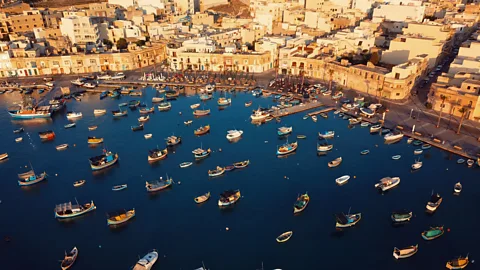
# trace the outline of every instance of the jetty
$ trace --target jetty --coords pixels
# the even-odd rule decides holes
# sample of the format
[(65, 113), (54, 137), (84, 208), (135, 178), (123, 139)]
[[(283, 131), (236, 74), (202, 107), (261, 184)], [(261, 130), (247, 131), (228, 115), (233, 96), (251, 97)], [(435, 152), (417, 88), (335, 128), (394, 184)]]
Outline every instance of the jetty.
[(271, 115), (274, 117), (283, 117), (302, 112), (325, 106), (322, 103), (318, 102), (311, 102), (306, 104), (296, 105), (291, 107), (279, 109), (274, 110), (274, 111)]

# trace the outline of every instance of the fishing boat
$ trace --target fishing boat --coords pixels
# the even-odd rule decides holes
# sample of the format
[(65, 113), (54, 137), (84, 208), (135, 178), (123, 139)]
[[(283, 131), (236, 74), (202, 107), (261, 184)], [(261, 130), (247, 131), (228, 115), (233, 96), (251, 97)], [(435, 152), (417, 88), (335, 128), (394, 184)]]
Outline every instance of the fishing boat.
[(423, 150), (421, 149), (415, 149), (414, 151), (414, 155), (419, 155), (423, 153)]
[(416, 160), (412, 166), (411, 165), (412, 170), (416, 170), (420, 169), (423, 165), (423, 162), (419, 160)]
[(107, 214), (107, 224), (108, 226), (112, 226), (119, 225), (126, 222), (134, 217), (135, 217), (135, 210), (134, 208), (132, 209), (127, 211), (125, 210), (121, 210), (114, 213), (111, 213)]
[(465, 163), (465, 159), (460, 158), (457, 160), (457, 164), (461, 164)]
[(210, 109), (206, 109), (208, 110), (197, 110), (193, 111), (193, 115), (197, 117), (206, 116), (210, 114)]
[(170, 136), (165, 139), (166, 141), (167, 146), (174, 146), (180, 143), (181, 143), (181, 137), (178, 137), (173, 135), (171, 136)]
[(328, 115), (327, 114), (322, 112), (323, 113), (318, 114), (325, 119), (329, 118), (328, 117)]
[(423, 142), (419, 140), (415, 140), (412, 144), (415, 146), (418, 146), (423, 144)]
[(340, 157), (336, 158), (337, 159), (331, 161), (328, 163), (328, 167), (332, 168), (335, 167), (339, 166), (340, 165), (342, 161), (342, 157)]
[(199, 96), (201, 101), (206, 101), (211, 99), (212, 97), (212, 95), (206, 94), (202, 94)]
[(66, 116), (68, 120), (72, 120), (77, 119), (82, 117), (82, 113), (80, 112), (67, 112), (67, 115)]
[(251, 106), (253, 102), (251, 101), (249, 101), (245, 103), (245, 107), (250, 107)]
[(278, 243), (282, 243), (287, 241), (292, 237), (293, 233), (293, 231), (288, 231), (286, 232), (285, 232), (280, 235), (276, 238), (276, 240)]
[(103, 115), (106, 114), (107, 110), (103, 109), (95, 109), (94, 111), (94, 115), (97, 116)]
[(303, 120), (305, 120), (309, 118), (310, 116), (308, 114), (303, 116)]
[(273, 120), (275, 118), (273, 116), (269, 115), (269, 116), (265, 118), (265, 122), (269, 122)]
[(97, 129), (99, 127), (97, 126), (89, 126), (88, 129), (89, 131), (93, 131)]
[(58, 219), (64, 219), (77, 217), (81, 215), (85, 214), (96, 209), (96, 207), (93, 201), (93, 199), (91, 202), (83, 204), (83, 205), (78, 204), (78, 200), (76, 205), (72, 205), (72, 203), (70, 202), (62, 204), (56, 205), (55, 210), (54, 208), (55, 216)]
[(24, 128), (22, 127), (17, 129), (16, 129), (12, 132), (15, 134), (16, 134), (20, 133), (24, 131)]
[(360, 153), (361, 155), (365, 155), (369, 154), (370, 151), (367, 149), (366, 150), (362, 150)]
[(40, 132), (39, 131), (39, 136), (41, 140), (45, 141), (52, 140), (55, 138), (55, 133), (53, 131), (49, 130), (48, 131)]
[(277, 149), (277, 154), (278, 156), (285, 155), (289, 154), (295, 151), (298, 147), (298, 142), (288, 143), (288, 142), (284, 144), (279, 146)]
[(168, 149), (164, 149), (162, 150), (160, 149), (157, 148), (149, 150), (148, 159), (148, 161), (152, 162), (160, 160), (165, 158), (166, 157), (168, 153)]
[(209, 84), (208, 83), (205, 87), (205, 91), (208, 93), (213, 93), (215, 89), (215, 85)]
[(110, 94), (110, 96), (112, 99), (119, 98), (120, 97), (120, 93), (117, 91), (112, 91)]
[(101, 100), (107, 97), (108, 95), (108, 91), (105, 91), (101, 92), (100, 96), (100, 100)]
[(205, 202), (209, 199), (211, 195), (210, 192), (204, 194), (194, 198), (194, 201), (198, 204), (204, 203)]
[(62, 144), (57, 146), (56, 145), (56, 150), (63, 150), (67, 148), (68, 148), (68, 144)]
[(243, 132), (242, 130), (229, 130), (228, 132), (227, 130), (227, 134), (226, 136), (227, 140), (231, 141), (235, 141), (236, 140), (242, 136)]
[(70, 83), (76, 86), (83, 86), (84, 82), (83, 79), (79, 78), (71, 81), (70, 82)]
[(378, 182), (380, 183), (375, 184), (375, 188), (381, 189), (384, 192), (396, 186), (400, 183), (400, 178), (398, 177), (384, 177)]
[(193, 121), (191, 120), (186, 120), (188, 121), (184, 121), (185, 126), (186, 125), (188, 125), (192, 124)]
[(171, 186), (173, 182), (173, 180), (172, 178), (168, 178), (168, 175), (166, 180), (161, 179), (163, 178), (161, 176), (159, 180), (151, 182), (146, 182), (146, 188), (148, 192), (156, 192), (167, 188)]
[(395, 155), (391, 157), (393, 158), (391, 159), (395, 160), (399, 160), (401, 157), (401, 155)]
[(429, 229), (421, 233), (422, 238), (425, 240), (429, 241), (438, 238), (444, 234), (444, 226), (439, 226), (441, 227), (432, 227)]
[(474, 164), (474, 160), (470, 159), (467, 160), (467, 165), (468, 167), (472, 167)]
[(338, 213), (340, 214), (336, 214), (336, 227), (339, 228), (344, 228), (353, 226), (357, 224), (361, 219), (361, 213), (352, 214), (348, 214), (346, 215), (343, 213)]
[(153, 113), (155, 112), (155, 108), (153, 107), (149, 108), (141, 108), (139, 111), (140, 114), (146, 114)]
[(96, 144), (103, 143), (104, 139), (103, 138), (91, 137), (89, 135), (88, 140), (88, 144)]
[(225, 170), (225, 168), (223, 167), (217, 166), (216, 169), (212, 170), (208, 170), (208, 173), (209, 177), (214, 177), (219, 176), (223, 174), (224, 174)]
[(2, 153), (4, 154), (0, 154), (0, 160), (3, 160), (8, 158), (8, 153)]
[(282, 136), (287, 135), (291, 133), (292, 133), (293, 129), (293, 127), (281, 127), (277, 129), (277, 132), (279, 136)]
[(349, 120), (349, 124), (351, 125), (355, 125), (361, 123), (362, 119), (361, 117), (357, 118), (350, 118)]
[(75, 262), (78, 256), (78, 251), (77, 247), (74, 247), (69, 253), (65, 252), (65, 254), (64, 258), (61, 263), (61, 266), (62, 270), (66, 270), (71, 268)]
[(131, 126), (131, 130), (134, 131), (139, 131), (144, 130), (144, 126), (143, 123), (137, 126)]
[(400, 249), (394, 247), (393, 254), (394, 258), (397, 259), (402, 259), (407, 258), (412, 256), (418, 252), (418, 244), (414, 246), (411, 246)]
[(220, 194), (220, 197), (218, 201), (218, 206), (221, 207), (229, 206), (234, 204), (240, 199), (241, 195), (240, 190), (227, 190)]
[(17, 142), (22, 142), (23, 141), (23, 137), (19, 137), (15, 139), (15, 142), (19, 143)]
[(169, 111), (171, 108), (172, 107), (170, 102), (163, 102), (159, 104), (158, 107), (159, 111)]
[(361, 107), (360, 110), (361, 114), (365, 115), (367, 117), (371, 117), (375, 115), (375, 112), (372, 110), (368, 108)]
[(297, 139), (306, 139), (307, 136), (305, 135), (300, 135), (302, 134), (298, 135), (297, 134)]
[(152, 99), (152, 103), (159, 103), (164, 101), (166, 99), (163, 97), (153, 97)]
[(460, 257), (447, 262), (446, 264), (446, 268), (449, 269), (464, 269), (469, 264), (469, 260), (468, 255), (465, 257)]
[(195, 130), (194, 131), (194, 135), (198, 136), (203, 135), (209, 132), (210, 130), (210, 125), (205, 125), (207, 126), (202, 126)]
[(194, 163), (190, 162), (183, 162), (179, 165), (181, 169), (182, 168), (186, 168), (192, 165)]
[(81, 86), (88, 89), (95, 89), (93, 88), (97, 87), (97, 85), (93, 83), (86, 83)]
[(64, 125), (64, 127), (65, 129), (72, 128), (76, 126), (76, 123), (71, 123)]
[(429, 144), (423, 144), (421, 148), (424, 150), (430, 149), (431, 147), (431, 145)]
[(140, 105), (140, 101), (136, 100), (130, 100), (128, 103), (129, 108), (131, 109), (135, 109)]
[(385, 142), (391, 142), (396, 141), (402, 139), (404, 135), (400, 132), (393, 132), (386, 134), (384, 137)]
[(361, 127), (367, 127), (371, 124), (367, 122), (366, 122), (362, 122), (361, 125)]
[(346, 183), (347, 183), (350, 178), (350, 176), (349, 175), (345, 175), (343, 176), (342, 176), (336, 179), (335, 181), (338, 185), (342, 185)]
[(383, 127), (379, 124), (371, 126), (370, 127), (370, 133), (375, 133), (379, 132), (382, 128)]
[(427, 202), (426, 207), (427, 212), (434, 213), (440, 205), (442, 203), (443, 199), (437, 192), (436, 194), (432, 194), (431, 199)]
[(231, 105), (231, 100), (229, 97), (228, 99), (223, 97), (221, 97), (217, 100), (217, 104), (220, 106), (224, 106)]
[(126, 184), (122, 184), (120, 185), (116, 185), (112, 187), (112, 191), (120, 191), (125, 189), (129, 186)]
[(265, 120), (270, 114), (268, 112), (264, 111), (259, 108), (258, 110), (254, 111), (254, 112), (250, 117), (252, 121), (257, 122)]
[(120, 117), (127, 116), (128, 112), (127, 110), (113, 110), (112, 113), (113, 117)]
[(313, 122), (317, 122), (318, 119), (317, 116), (313, 115), (311, 118)]
[(412, 138), (408, 138), (407, 143), (410, 144), (415, 140)]
[(145, 122), (149, 120), (149, 115), (145, 115), (147, 116), (140, 116), (138, 119), (139, 122)]
[(33, 167), (31, 170), (25, 173), (19, 174), (18, 175), (19, 180), (18, 183), (21, 186), (28, 186), (36, 184), (42, 181), (47, 179), (47, 175), (46, 172), (44, 172), (38, 175), (36, 175), (33, 169)]
[(294, 214), (297, 213), (301, 212), (307, 207), (310, 200), (310, 198), (308, 194), (306, 193), (299, 196), (298, 196), (293, 208), (294, 210)]
[(325, 143), (318, 144), (317, 142), (317, 152), (325, 152), (329, 151), (333, 149), (333, 144), (329, 144), (325, 142)]
[(89, 159), (90, 165), (92, 170), (96, 171), (97, 170), (101, 170), (111, 166), (115, 164), (118, 160), (118, 155), (116, 152), (115, 154), (110, 151), (107, 152), (104, 148), (102, 155), (96, 156)]
[(318, 134), (319, 138), (328, 139), (330, 139), (334, 137), (335, 133), (334, 131), (326, 131), (322, 133), (319, 132)]
[(246, 160), (244, 161), (233, 163), (233, 165), (235, 169), (239, 169), (244, 168), (248, 166), (250, 162), (249, 160)]
[(457, 182), (454, 186), (454, 195), (460, 195), (461, 192), (463, 187), (462, 188), (462, 184), (459, 182)]
[(392, 221), (397, 223), (410, 221), (413, 216), (413, 214), (411, 211), (405, 210), (398, 210), (400, 211), (393, 212), (391, 216)]
[(86, 182), (86, 180), (77, 180), (79, 181), (75, 181), (73, 184), (74, 187), (78, 187), (83, 186)]
[(195, 159), (201, 159), (205, 158), (209, 156), (211, 152), (211, 150), (210, 148), (206, 150), (205, 150), (201, 148), (198, 148), (192, 151), (192, 152), (194, 155)]
[(165, 99), (168, 100), (175, 100), (179, 97), (179, 93), (175, 91), (166, 91), (165, 95)]
[(133, 268), (133, 270), (150, 270), (157, 260), (158, 258), (158, 252), (154, 250), (153, 250), (140, 259)]

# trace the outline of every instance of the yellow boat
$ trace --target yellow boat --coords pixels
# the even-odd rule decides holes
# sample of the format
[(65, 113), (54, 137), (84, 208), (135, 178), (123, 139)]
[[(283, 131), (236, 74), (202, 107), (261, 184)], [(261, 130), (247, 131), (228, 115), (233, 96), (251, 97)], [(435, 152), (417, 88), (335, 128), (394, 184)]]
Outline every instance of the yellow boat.
[(103, 143), (104, 139), (103, 141), (103, 138), (89, 137), (88, 137), (88, 144), (96, 144)]
[(276, 239), (277, 242), (281, 243), (285, 242), (289, 240), (293, 234), (293, 231), (289, 231), (284, 233), (283, 232), (280, 236), (279, 235)]
[(210, 193), (210, 192), (207, 193), (202, 195), (195, 198), (194, 197), (194, 201), (198, 204), (204, 203), (205, 202), (209, 199), (211, 194)]
[(135, 216), (135, 209), (131, 209), (133, 210), (124, 211), (126, 210), (119, 211), (118, 213), (109, 214), (108, 216), (107, 223), (109, 226), (114, 225), (118, 225), (123, 223), (129, 220)]

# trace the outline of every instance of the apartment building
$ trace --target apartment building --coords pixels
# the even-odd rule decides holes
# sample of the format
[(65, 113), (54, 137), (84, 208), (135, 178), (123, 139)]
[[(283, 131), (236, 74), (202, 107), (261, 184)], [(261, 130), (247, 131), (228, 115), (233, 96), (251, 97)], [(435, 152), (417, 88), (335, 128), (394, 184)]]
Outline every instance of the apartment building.
[(425, 37), (417, 35), (402, 35), (389, 42), (390, 44), (389, 49), (382, 53), (381, 61), (386, 64), (397, 65), (408, 61), (418, 55), (426, 54), (428, 59), (429, 68), (432, 68), (438, 64), (447, 51), (444, 52), (444, 47), (445, 43), (430, 37)]
[(460, 72), (471, 73), (476, 73), (480, 74), (480, 41), (468, 41), (463, 43), (459, 50), (458, 54), (454, 60), (450, 65), (448, 73), (455, 74)]
[(100, 37), (99, 34), (99, 30), (97, 24), (94, 24), (90, 17), (82, 16), (69, 16), (71, 17), (62, 18), (60, 27), (61, 31), (64, 36), (68, 36), (73, 43), (79, 44), (83, 45), (89, 43), (97, 43)]
[(17, 33), (33, 31), (34, 28), (40, 28), (44, 27), (44, 24), (42, 16), (39, 10), (28, 10), (22, 12), (24, 13), (17, 15), (13, 15), (9, 16), (10, 26), (10, 32)]
[(373, 13), (373, 17), (382, 18), (386, 20), (393, 21), (411, 21), (422, 22), (425, 14), (425, 6), (407, 5), (383, 4), (375, 8)]

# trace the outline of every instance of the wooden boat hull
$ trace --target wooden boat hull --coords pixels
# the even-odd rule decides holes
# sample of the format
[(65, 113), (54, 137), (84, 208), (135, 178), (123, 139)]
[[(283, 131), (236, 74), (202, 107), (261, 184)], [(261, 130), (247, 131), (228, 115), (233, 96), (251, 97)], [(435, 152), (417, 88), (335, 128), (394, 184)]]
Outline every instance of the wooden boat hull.
[(185, 162), (183, 163), (182, 163), (179, 165), (181, 169), (182, 168), (186, 168), (192, 165), (194, 163), (190, 162)]
[(216, 171), (212, 172), (210, 170), (208, 174), (209, 176), (210, 177), (216, 177), (221, 175), (225, 173), (225, 169), (220, 170), (222, 171)]
[(211, 195), (210, 196), (210, 192), (209, 192), (205, 194), (197, 197), (193, 199), (195, 200), (194, 201), (198, 204), (204, 203), (205, 202), (209, 199)]
[(0, 155), (0, 160), (3, 160), (8, 158), (8, 154), (6, 153)]
[(287, 241), (292, 237), (293, 233), (292, 231), (288, 231), (288, 232), (283, 233), (279, 236), (276, 239), (276, 240), (278, 243), (282, 243)]
[(95, 171), (104, 169), (109, 167), (115, 164), (118, 160), (118, 154), (115, 154), (114, 159), (110, 162), (97, 166), (98, 165), (89, 164), (91, 165), (91, 169)]
[(116, 221), (109, 219), (107, 219), (107, 225), (109, 226), (113, 226), (122, 224), (128, 221), (134, 217), (135, 217), (135, 209), (128, 211), (125, 218), (121, 220)]
[(250, 161), (248, 159), (247, 161), (234, 163), (233, 166), (236, 168), (234, 169), (239, 169), (244, 168), (248, 166)]
[(70, 253), (71, 254), (73, 254), (71, 261), (67, 262), (66, 263), (65, 258), (62, 262), (61, 267), (62, 270), (66, 270), (71, 268), (75, 262), (78, 256), (78, 251), (77, 247), (74, 247)]
[(414, 246), (412, 246), (402, 249), (403, 250), (408, 250), (408, 252), (402, 254), (401, 250), (396, 248), (394, 248), (393, 255), (395, 259), (402, 259), (410, 257), (414, 255), (418, 252), (418, 245)]
[(148, 192), (157, 192), (167, 188), (171, 186), (172, 184), (172, 182), (167, 183), (166, 185), (156, 188), (150, 188), (147, 186), (146, 188)]
[(45, 172), (41, 174), (37, 178), (37, 179), (30, 181), (18, 181), (19, 186), (28, 186), (36, 184), (41, 182), (47, 179), (47, 176)]
[(354, 222), (353, 222), (345, 224), (344, 224), (337, 222), (336, 223), (336, 227), (339, 228), (346, 228), (354, 226), (361, 220), (361, 214), (359, 213), (355, 214), (352, 214), (358, 217), (357, 218)]
[(60, 219), (65, 219), (74, 218), (83, 215), (96, 209), (96, 205), (92, 203), (93, 204), (90, 204), (89, 208), (85, 209), (84, 211), (72, 214), (62, 215), (60, 215), (55, 212), (55, 218)]
[(85, 180), (82, 180), (74, 182), (73, 186), (75, 187), (79, 187), (84, 185), (86, 182)]
[(112, 187), (112, 191), (120, 191), (126, 189), (127, 189), (127, 185), (125, 184), (123, 185), (121, 185)]
[(88, 140), (88, 144), (98, 144), (103, 143), (103, 137), (102, 139), (90, 140)]

